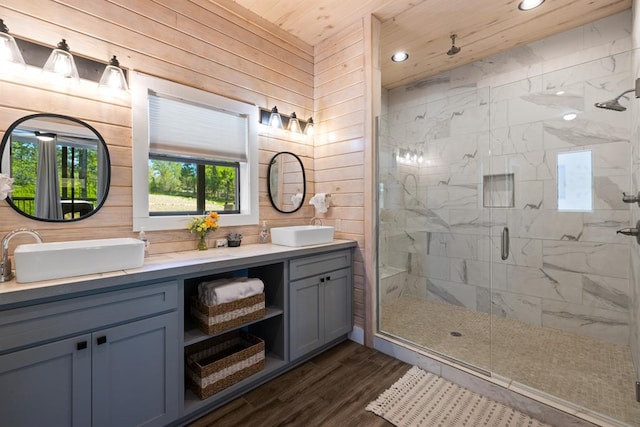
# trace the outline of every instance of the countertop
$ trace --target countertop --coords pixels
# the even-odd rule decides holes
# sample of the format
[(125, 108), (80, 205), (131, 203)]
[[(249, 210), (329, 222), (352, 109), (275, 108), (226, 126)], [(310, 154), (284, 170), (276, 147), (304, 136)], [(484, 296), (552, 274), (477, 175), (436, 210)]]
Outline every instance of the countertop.
[(238, 247), (211, 248), (205, 251), (187, 251), (154, 255), (145, 258), (143, 266), (138, 268), (104, 273), (27, 283), (19, 283), (14, 279), (0, 284), (0, 310), (8, 309), (53, 300), (112, 290), (138, 283), (168, 281), (179, 277), (217, 270), (249, 267), (255, 265), (322, 253), (329, 251), (352, 248), (356, 246), (356, 242), (349, 240), (335, 240), (331, 243), (298, 247), (291, 247), (268, 244), (251, 244)]

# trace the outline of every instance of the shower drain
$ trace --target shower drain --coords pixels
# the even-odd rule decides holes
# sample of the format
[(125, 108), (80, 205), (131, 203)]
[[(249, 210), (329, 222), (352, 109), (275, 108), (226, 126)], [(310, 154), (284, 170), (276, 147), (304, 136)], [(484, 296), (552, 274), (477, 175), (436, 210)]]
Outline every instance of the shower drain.
[(461, 337), (462, 335), (462, 333), (455, 331), (451, 331), (450, 334), (451, 336), (456, 337)]

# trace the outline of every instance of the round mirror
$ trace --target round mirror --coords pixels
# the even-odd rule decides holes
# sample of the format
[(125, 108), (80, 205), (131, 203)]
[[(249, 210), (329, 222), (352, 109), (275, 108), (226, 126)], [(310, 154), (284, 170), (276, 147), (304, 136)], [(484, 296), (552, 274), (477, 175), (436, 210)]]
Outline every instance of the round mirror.
[(11, 176), (14, 180), (12, 193), (6, 200), (18, 212), (32, 219), (60, 222), (72, 221), (85, 218), (96, 212), (103, 204), (108, 194), (110, 179), (110, 158), (104, 139), (93, 127), (75, 118), (54, 114), (34, 114), (22, 118), (14, 122), (6, 132), (0, 145), (0, 172)]
[(300, 209), (304, 201), (306, 194), (306, 183), (304, 167), (299, 157), (293, 153), (287, 152), (279, 152), (271, 160), (268, 169), (268, 191), (270, 200), (274, 208), (278, 211), (284, 213), (293, 213)]

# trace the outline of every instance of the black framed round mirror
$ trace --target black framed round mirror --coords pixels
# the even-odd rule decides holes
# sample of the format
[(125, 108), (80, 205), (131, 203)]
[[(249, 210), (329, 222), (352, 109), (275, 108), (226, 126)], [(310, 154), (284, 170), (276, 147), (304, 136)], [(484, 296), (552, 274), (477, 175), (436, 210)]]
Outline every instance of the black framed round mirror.
[(111, 173), (110, 157), (105, 141), (96, 129), (81, 120), (67, 116), (49, 113), (42, 113), (23, 117), (14, 122), (7, 130), (0, 144), (0, 172), (8, 175), (14, 179), (13, 190), (6, 200), (12, 208), (21, 214), (32, 219), (56, 222), (75, 221), (89, 217), (99, 210), (105, 202), (109, 189)]
[(292, 213), (297, 211), (302, 207), (306, 194), (306, 180), (304, 167), (300, 158), (296, 155), (290, 152), (280, 152), (273, 156), (268, 167), (267, 178), (269, 198), (273, 207), (278, 211), (282, 213)]

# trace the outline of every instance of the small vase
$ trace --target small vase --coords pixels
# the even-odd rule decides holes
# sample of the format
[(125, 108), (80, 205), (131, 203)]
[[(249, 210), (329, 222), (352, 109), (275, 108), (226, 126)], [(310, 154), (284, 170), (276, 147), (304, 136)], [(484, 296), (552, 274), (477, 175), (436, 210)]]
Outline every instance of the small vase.
[(206, 235), (200, 235), (199, 237), (198, 244), (197, 246), (198, 250), (208, 250), (207, 240), (206, 239)]

